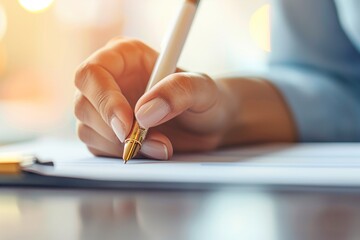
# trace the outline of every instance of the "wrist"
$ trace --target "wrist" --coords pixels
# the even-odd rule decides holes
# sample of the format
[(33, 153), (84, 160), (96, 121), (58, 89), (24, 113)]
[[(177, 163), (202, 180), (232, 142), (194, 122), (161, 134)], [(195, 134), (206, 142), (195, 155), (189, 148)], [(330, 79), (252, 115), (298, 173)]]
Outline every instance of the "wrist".
[(227, 119), (222, 138), (219, 145), (224, 146), (238, 144), (247, 144), (271, 142), (292, 142), (296, 140), (296, 133), (294, 123), (290, 112), (286, 103), (282, 97), (281, 93), (269, 82), (263, 79), (247, 78), (234, 78), (230, 79), (223, 79), (219, 81), (225, 90), (225, 95), (227, 107)]
[(219, 144), (218, 142), (219, 148), (224, 143), (227, 135), (236, 124), (236, 119), (239, 114), (239, 110), (240, 108), (238, 98), (235, 93), (231, 87), (231, 84), (228, 84), (228, 79), (216, 79), (215, 82), (218, 87), (219, 91), (219, 104), (218, 111), (222, 116), (221, 122), (219, 122), (217, 131), (219, 136)]

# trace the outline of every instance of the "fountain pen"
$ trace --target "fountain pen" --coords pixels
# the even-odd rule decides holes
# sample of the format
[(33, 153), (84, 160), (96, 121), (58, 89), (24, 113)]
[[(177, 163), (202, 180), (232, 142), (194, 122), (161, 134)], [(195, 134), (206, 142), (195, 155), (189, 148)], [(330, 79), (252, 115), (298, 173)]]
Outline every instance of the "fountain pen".
[[(160, 52), (146, 88), (145, 92), (151, 89), (158, 81), (175, 72), (177, 63), (186, 40), (199, 4), (200, 0), (184, 0), (180, 11), (170, 32), (164, 42), (163, 48)], [(123, 155), (124, 163), (133, 158), (137, 155), (146, 136), (148, 129), (141, 127), (135, 118), (130, 134), (127, 137), (125, 141)]]

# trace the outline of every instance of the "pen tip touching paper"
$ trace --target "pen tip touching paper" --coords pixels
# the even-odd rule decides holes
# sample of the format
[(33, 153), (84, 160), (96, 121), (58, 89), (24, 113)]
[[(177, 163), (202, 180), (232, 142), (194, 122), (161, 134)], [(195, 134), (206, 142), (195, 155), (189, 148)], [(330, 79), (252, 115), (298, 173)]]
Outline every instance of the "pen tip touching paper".
[(139, 151), (141, 147), (141, 146), (138, 142), (134, 141), (129, 141), (125, 143), (123, 155), (124, 163), (127, 163), (127, 161), (135, 157)]

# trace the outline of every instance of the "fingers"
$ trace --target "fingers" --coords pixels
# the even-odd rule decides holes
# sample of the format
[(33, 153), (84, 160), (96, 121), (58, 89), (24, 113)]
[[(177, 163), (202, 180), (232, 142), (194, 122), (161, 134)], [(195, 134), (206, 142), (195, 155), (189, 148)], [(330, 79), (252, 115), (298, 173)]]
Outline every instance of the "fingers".
[(142, 97), (139, 100), (135, 108), (136, 117), (140, 125), (146, 128), (153, 127), (165, 122), (185, 112), (186, 111), (200, 115), (213, 107), (218, 102), (218, 90), (214, 81), (207, 76), (193, 73), (176, 73), (167, 77), (161, 81)]
[(106, 139), (91, 128), (83, 123), (79, 123), (77, 128), (79, 139), (86, 144), (90, 151), (91, 152), (95, 155), (100, 156), (105, 156), (114, 157), (118, 158), (122, 156), (122, 148), (120, 144), (114, 143)]
[(122, 93), (119, 87), (114, 80), (111, 74), (105, 69), (99, 65), (91, 64), (86, 64), (77, 72), (75, 85), (94, 107), (108, 126), (110, 125), (121, 141), (124, 141), (125, 138), (130, 129), (133, 119), (133, 111), (127, 100)]
[[(102, 156), (120, 158), (122, 157), (123, 149), (123, 145), (119, 142), (112, 142), (105, 138), (93, 129), (83, 123), (79, 123), (77, 129), (80, 140), (86, 144), (88, 148), (91, 153), (97, 156)], [(173, 154), (173, 149), (169, 139), (161, 133), (154, 131), (155, 132), (150, 132), (147, 138), (143, 143), (141, 149), (141, 154), (149, 158), (161, 160), (167, 160), (171, 158)]]
[[(76, 74), (75, 85), (81, 93), (75, 111), (77, 117), (85, 127), (80, 127), (86, 134), (82, 138), (92, 152), (99, 154), (108, 154), (112, 156), (121, 156), (122, 144), (114, 138), (114, 134), (122, 143), (130, 131), (133, 121), (134, 105), (137, 119), (141, 126), (148, 128), (153, 127), (170, 120), (177, 116), (175, 123), (186, 123), (180, 126), (187, 126), (186, 130), (201, 129), (203, 133), (209, 130), (209, 126), (203, 126), (207, 122), (212, 122), (214, 126), (220, 122), (211, 120), (219, 115), (214, 106), (219, 106), (218, 88), (212, 79), (204, 75), (191, 73), (175, 73), (165, 78), (148, 92), (142, 96), (157, 57), (157, 53), (139, 41), (129, 40), (118, 40), (112, 42), (92, 55), (81, 65)], [(173, 150), (169, 139), (163, 135), (154, 131), (143, 144), (142, 153), (147, 156), (159, 159), (167, 159), (171, 157)]]
[(173, 150), (172, 145), (169, 139), (164, 135), (158, 132), (153, 131), (149, 133), (146, 139), (142, 144), (142, 146), (140, 152), (144, 155), (151, 158), (159, 159), (164, 160), (168, 160), (172, 157), (173, 153)]
[(101, 66), (105, 69), (117, 80), (121, 79), (126, 81), (130, 75), (134, 74), (138, 75), (144, 71), (145, 74), (148, 74), (144, 80), (145, 85), (150, 75), (156, 60), (158, 53), (143, 43), (137, 40), (133, 39), (118, 38), (108, 42), (105, 46), (97, 51), (88, 58), (85, 62), (87, 64), (92, 64)]
[(112, 142), (116, 144), (120, 144), (119, 139), (115, 134), (113, 130), (109, 127), (101, 117), (100, 115), (89, 101), (88, 99), (84, 97), (79, 91), (76, 95), (75, 102), (75, 115), (79, 121), (93, 129), (99, 134), (103, 137)]
[(144, 91), (158, 55), (157, 52), (138, 40), (124, 39), (118, 39), (109, 42), (106, 46), (96, 52), (87, 59), (80, 67), (78, 72), (81, 76), (81, 69), (85, 68), (89, 65), (96, 65), (101, 67), (105, 70), (112, 76), (113, 80), (122, 90), (123, 94), (127, 99), (130, 105), (134, 106), (139, 97), (143, 94)]
[(75, 79), (75, 84), (84, 97), (86, 97), (107, 125), (113, 129), (120, 141), (124, 141), (131, 128), (133, 119), (133, 112), (132, 107), (142, 94), (146, 86), (149, 76), (157, 57), (157, 53), (146, 45), (136, 40), (129, 40), (123, 39), (110, 42), (104, 47), (96, 52), (91, 56), (81, 65), (77, 71)]
[(146, 83), (151, 73), (157, 58), (158, 53), (154, 50), (140, 41), (135, 39), (123, 39), (119, 39), (111, 41), (103, 48), (107, 50), (97, 55), (95, 58), (88, 60), (91, 62), (102, 64), (103, 63), (107, 63), (103, 65), (108, 71), (113, 73), (115, 77), (120, 76), (128, 76), (132, 74), (139, 74), (139, 63), (147, 75), (147, 79), (145, 79), (145, 83)]

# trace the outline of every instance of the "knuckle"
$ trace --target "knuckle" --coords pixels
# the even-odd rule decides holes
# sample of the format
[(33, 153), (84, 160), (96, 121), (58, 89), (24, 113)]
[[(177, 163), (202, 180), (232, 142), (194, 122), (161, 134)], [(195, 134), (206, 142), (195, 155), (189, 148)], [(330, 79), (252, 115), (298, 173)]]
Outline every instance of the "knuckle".
[(141, 45), (141, 41), (140, 41), (136, 39), (120, 39), (122, 40), (118, 40), (114, 45), (116, 49), (120, 49), (125, 52), (134, 53)]
[(202, 73), (199, 73), (200, 79), (202, 79), (202, 80), (206, 85), (211, 87), (215, 87), (216, 85), (214, 81), (211, 77), (206, 74)]
[(195, 108), (201, 111), (210, 105), (217, 99), (218, 89), (216, 83), (208, 75), (200, 73), (176, 73), (169, 76), (165, 85), (160, 94), (165, 99), (169, 101), (171, 109), (182, 110)]
[(210, 76), (204, 73), (195, 73), (195, 75), (197, 75), (203, 79), (207, 81), (212, 81), (210, 77), (208, 77)]
[(205, 74), (201, 74), (203, 80), (205, 85), (207, 86), (211, 89), (213, 90), (217, 90), (217, 86), (214, 80), (207, 75)]
[(219, 94), (218, 87), (215, 81), (211, 78), (208, 75), (204, 74), (202, 80), (203, 80), (202, 84), (200, 83), (202, 85), (202, 89), (205, 89), (207, 93), (211, 95), (211, 97), (212, 95), (214, 100), (217, 99), (217, 98)]
[(125, 37), (120, 36), (116, 36), (111, 38), (110, 38), (106, 45), (111, 45), (116, 44), (120, 42), (125, 40)]
[[(168, 88), (164, 90), (165, 94), (167, 94), (171, 93), (171, 95), (167, 97), (166, 97), (169, 101), (173, 108), (182, 109), (189, 107), (191, 103), (193, 96), (193, 88), (192, 77), (187, 74), (174, 74), (172, 78), (171, 78), (167, 87)], [(180, 97), (176, 97), (176, 102), (173, 96), (182, 96)]]
[(205, 89), (216, 89), (216, 84), (214, 80), (208, 75), (204, 73), (194, 73), (194, 76), (197, 77), (197, 83), (200, 83), (204, 88)]
[(138, 46), (143, 46), (144, 45), (143, 42), (137, 39), (129, 39), (128, 42), (133, 45)]
[(85, 89), (87, 84), (89, 80), (91, 75), (94, 74), (96, 68), (97, 68), (96, 64), (89, 63), (85, 63), (81, 65), (80, 65), (77, 70), (76, 72), (75, 81), (75, 86), (80, 90), (81, 90)]
[(114, 105), (113, 107), (110, 95), (111, 97), (111, 91), (106, 91), (108, 92), (99, 92), (96, 98), (97, 99), (96, 103), (97, 101), (98, 110), (103, 117), (108, 123), (110, 119), (109, 119), (108, 115), (112, 112)]
[(141, 41), (138, 39), (133, 38), (129, 39), (125, 42), (127, 43), (129, 47), (131, 47), (135, 49), (139, 49), (140, 47), (140, 49), (144, 48), (145, 44)]
[(173, 79), (171, 80), (170, 85), (171, 90), (176, 92), (180, 95), (191, 96), (193, 92), (193, 87), (192, 78), (190, 75), (186, 74), (175, 74)]

